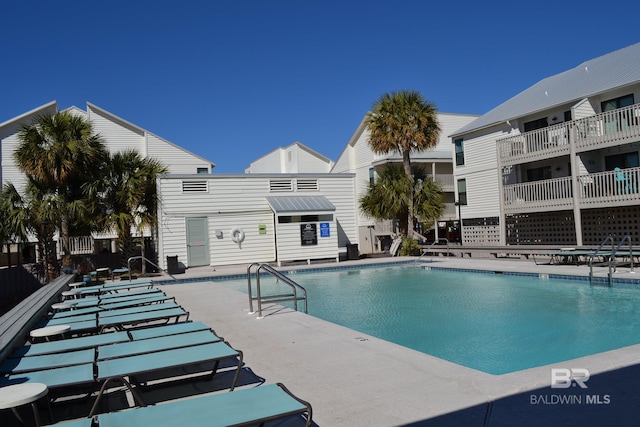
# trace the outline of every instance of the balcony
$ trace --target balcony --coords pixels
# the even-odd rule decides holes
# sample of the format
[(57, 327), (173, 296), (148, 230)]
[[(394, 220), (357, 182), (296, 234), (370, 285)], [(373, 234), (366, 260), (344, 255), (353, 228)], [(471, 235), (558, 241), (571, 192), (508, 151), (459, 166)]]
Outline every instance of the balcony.
[(562, 123), (497, 140), (498, 149), (502, 166), (524, 163), (554, 157), (569, 155), (571, 151), (571, 144), (574, 144), (576, 152), (595, 150), (640, 141), (640, 103), (630, 106), (610, 111), (585, 118)]
[(435, 174), (435, 180), (433, 174), (427, 174), (427, 178), (435, 181), (441, 188), (445, 192), (454, 192), (454, 184), (455, 180), (453, 174)]
[[(620, 206), (637, 204), (639, 198), (640, 168), (631, 168), (618, 171), (600, 172), (578, 176), (579, 200), (579, 208), (599, 208), (613, 205)], [(573, 209), (573, 194), (571, 177), (563, 177), (554, 179), (508, 185), (504, 185), (504, 213), (517, 213), (543, 211), (566, 210)]]

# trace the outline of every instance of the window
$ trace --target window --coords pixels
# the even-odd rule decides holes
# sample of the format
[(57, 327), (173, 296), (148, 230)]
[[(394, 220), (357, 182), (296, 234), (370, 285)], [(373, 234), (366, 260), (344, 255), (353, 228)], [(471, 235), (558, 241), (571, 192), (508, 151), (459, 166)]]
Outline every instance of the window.
[(278, 223), (298, 223), (321, 222), (329, 222), (333, 221), (333, 214), (312, 214), (310, 215), (288, 215), (278, 216)]
[(207, 168), (199, 168), (201, 167), (197, 168), (197, 174), (207, 174), (209, 173), (209, 169)]
[(464, 149), (463, 140), (461, 137), (460, 139), (456, 139), (454, 142), (455, 146), (455, 154), (456, 166), (464, 165)]
[(640, 166), (638, 152), (629, 152), (631, 153), (626, 153), (608, 156), (605, 157), (605, 169), (609, 171), (610, 170), (614, 170), (615, 167), (618, 167), (622, 169), (636, 167)]
[(375, 175), (374, 168), (369, 168), (369, 184), (372, 185), (375, 183)]
[[(612, 112), (605, 115), (604, 122), (604, 130), (606, 134), (616, 133), (624, 131), (630, 127), (637, 125), (637, 118), (629, 110), (625, 109), (617, 112)], [(632, 93), (631, 94), (605, 101), (601, 103), (601, 111), (604, 113), (627, 107), (634, 104), (634, 97)]]
[(460, 179), (457, 181), (458, 197), (458, 203), (461, 205), (467, 205), (467, 194), (466, 183), (466, 179)]
[(634, 104), (634, 98), (633, 94), (629, 94), (621, 97), (605, 101), (601, 103), (601, 111), (604, 112), (613, 110), (624, 107), (629, 106)]
[(546, 117), (532, 121), (524, 123), (524, 131), (527, 132), (543, 128), (548, 127), (548, 122)]
[(527, 180), (528, 182), (544, 180), (551, 179), (551, 166), (540, 167), (531, 169), (527, 169)]

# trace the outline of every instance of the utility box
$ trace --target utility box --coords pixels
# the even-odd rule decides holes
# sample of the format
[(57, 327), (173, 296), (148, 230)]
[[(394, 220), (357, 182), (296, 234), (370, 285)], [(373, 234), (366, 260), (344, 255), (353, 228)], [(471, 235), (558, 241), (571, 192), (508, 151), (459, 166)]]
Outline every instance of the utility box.
[(167, 256), (166, 259), (167, 272), (172, 275), (174, 274), (178, 274), (179, 272), (178, 256), (177, 255), (175, 256)]
[(359, 251), (358, 244), (347, 244), (347, 259), (350, 260), (358, 260), (359, 258)]

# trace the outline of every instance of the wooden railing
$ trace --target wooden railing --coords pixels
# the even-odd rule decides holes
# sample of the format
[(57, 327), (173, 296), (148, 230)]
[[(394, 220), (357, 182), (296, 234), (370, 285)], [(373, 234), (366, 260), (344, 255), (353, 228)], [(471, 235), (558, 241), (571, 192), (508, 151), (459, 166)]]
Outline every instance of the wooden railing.
[(640, 141), (640, 103), (630, 106), (598, 114), (588, 117), (562, 123), (496, 140), (501, 160), (502, 166), (570, 154), (570, 144), (574, 143), (577, 152), (602, 148), (623, 144), (633, 141)]
[[(640, 168), (629, 168), (624, 170), (601, 172), (578, 176), (579, 202), (581, 207), (592, 207), (605, 206), (611, 203), (634, 204), (638, 202), (640, 194)], [(516, 184), (504, 186), (504, 204), (506, 212), (520, 212), (524, 211), (570, 209), (573, 207), (571, 176), (553, 179)]]
[(539, 208), (547, 210), (551, 208), (561, 209), (572, 207), (572, 186), (570, 177), (564, 177), (553, 179), (522, 183), (504, 186), (504, 204), (506, 212), (529, 210)]
[(580, 151), (599, 148), (603, 146), (616, 145), (640, 138), (640, 103), (630, 106), (606, 112), (590, 117), (585, 118), (574, 121), (576, 131), (575, 132), (576, 149)]

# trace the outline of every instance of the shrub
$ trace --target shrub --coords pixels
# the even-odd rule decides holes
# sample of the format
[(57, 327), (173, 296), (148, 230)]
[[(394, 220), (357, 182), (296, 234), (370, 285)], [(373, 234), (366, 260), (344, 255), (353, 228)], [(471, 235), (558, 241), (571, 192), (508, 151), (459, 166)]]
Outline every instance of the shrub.
[(411, 239), (413, 238), (403, 237), (402, 244), (399, 252), (401, 256), (411, 256), (415, 254), (420, 249), (420, 245), (418, 244), (417, 240)]

